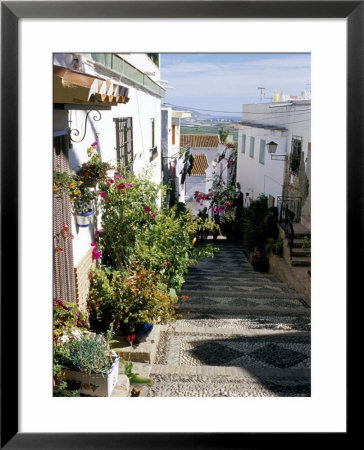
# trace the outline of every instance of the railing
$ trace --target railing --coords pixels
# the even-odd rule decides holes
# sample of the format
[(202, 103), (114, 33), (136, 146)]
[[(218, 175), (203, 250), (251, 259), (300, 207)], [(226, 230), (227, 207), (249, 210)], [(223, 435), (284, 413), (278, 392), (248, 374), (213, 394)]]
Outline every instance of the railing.
[(290, 253), (290, 257), (292, 258), (294, 235), (293, 222), (299, 222), (301, 213), (301, 197), (278, 197), (278, 221), (281, 226), (284, 230), (289, 241)]

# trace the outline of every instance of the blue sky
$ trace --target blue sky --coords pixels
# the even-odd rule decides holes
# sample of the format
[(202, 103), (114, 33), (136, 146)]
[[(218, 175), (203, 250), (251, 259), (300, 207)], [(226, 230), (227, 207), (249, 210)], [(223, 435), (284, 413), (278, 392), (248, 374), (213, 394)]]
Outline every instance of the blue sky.
[(231, 53), (211, 54), (186, 53), (172, 54), (161, 54), (161, 80), (167, 80), (172, 89), (167, 89), (166, 95), (163, 101), (174, 105), (220, 111), (227, 111), (216, 115), (239, 115), (244, 103), (260, 103), (260, 91), (258, 87), (265, 87), (263, 102), (273, 97), (273, 92), (283, 92), (289, 95), (298, 95), (309, 87), (311, 74), (310, 54), (247, 54)]

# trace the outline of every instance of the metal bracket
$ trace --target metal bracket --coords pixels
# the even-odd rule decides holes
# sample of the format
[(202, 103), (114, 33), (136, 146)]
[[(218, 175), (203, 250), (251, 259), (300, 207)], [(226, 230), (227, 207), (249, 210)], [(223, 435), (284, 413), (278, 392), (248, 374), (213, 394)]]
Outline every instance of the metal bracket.
[[(73, 136), (76, 137), (80, 135), (80, 131), (76, 129), (71, 129), (70, 132), (70, 140), (73, 142), (78, 143), (83, 141), (86, 135), (87, 127), (87, 121), (89, 114), (93, 111), (97, 113), (99, 115), (95, 115), (91, 118), (95, 121), (100, 121), (101, 119), (101, 114), (99, 110), (89, 110), (87, 113), (85, 118), (84, 133), (81, 139), (79, 140), (77, 140), (72, 137), (72, 132), (73, 134)], [(95, 134), (98, 136), (98, 133)]]

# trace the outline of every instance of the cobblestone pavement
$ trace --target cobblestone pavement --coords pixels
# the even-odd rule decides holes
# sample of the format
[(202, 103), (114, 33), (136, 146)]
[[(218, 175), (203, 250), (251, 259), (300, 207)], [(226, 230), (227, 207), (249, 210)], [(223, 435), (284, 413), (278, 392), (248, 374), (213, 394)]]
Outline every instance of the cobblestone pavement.
[(287, 397), (310, 396), (310, 308), (304, 297), (294, 292), (286, 285), (270, 274), (255, 272), (241, 248), (224, 240), (218, 240), (215, 245), (221, 250), (214, 257), (201, 260), (198, 265), (190, 268), (182, 294), (189, 297), (180, 308), (184, 318), (171, 325), (163, 327), (155, 361), (148, 371), (154, 385), (143, 388), (141, 396), (154, 397), (241, 397), (282, 396)]

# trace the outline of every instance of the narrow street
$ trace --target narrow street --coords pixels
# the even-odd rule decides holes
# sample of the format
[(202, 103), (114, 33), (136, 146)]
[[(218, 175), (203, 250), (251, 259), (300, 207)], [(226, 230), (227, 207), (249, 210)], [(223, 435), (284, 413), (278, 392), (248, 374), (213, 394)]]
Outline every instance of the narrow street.
[(277, 396), (281, 397), (310, 396), (310, 308), (303, 296), (296, 293), (272, 275), (254, 271), (241, 247), (220, 238), (214, 245), (220, 249), (214, 257), (201, 260), (198, 265), (190, 268), (182, 294), (189, 297), (181, 307), (182, 319), (171, 325), (163, 326), (154, 364), (150, 368), (149, 377), (154, 381), (154, 385), (143, 388), (141, 396), (154, 397), (244, 397)]

